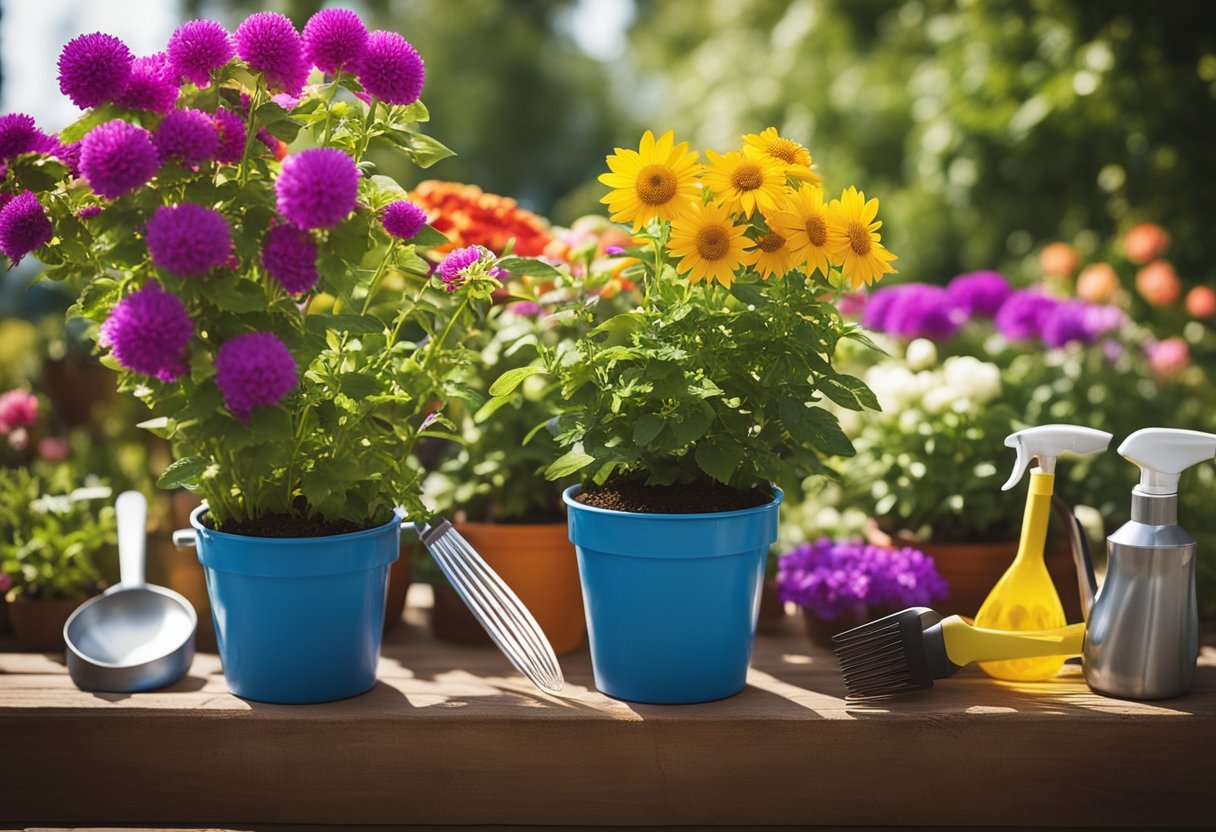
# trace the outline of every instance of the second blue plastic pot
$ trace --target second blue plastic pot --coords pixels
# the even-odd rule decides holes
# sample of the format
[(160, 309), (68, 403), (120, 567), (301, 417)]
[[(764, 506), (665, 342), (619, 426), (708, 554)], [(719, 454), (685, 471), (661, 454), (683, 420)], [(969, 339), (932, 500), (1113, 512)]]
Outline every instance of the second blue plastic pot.
[(778, 507), (784, 495), (775, 488), (773, 502), (751, 509), (710, 514), (648, 514), (613, 511), (587, 506), (574, 499), (579, 489), (575, 486), (563, 494), (568, 511), (570, 539), (577, 549), (596, 687), (612, 697), (635, 702), (665, 704), (706, 702), (731, 696), (744, 688), (749, 667), (768, 549), (777, 537)]
[(400, 520), (396, 518), (380, 527), (350, 534), (309, 538), (267, 538), (228, 534), (209, 529), (201, 521), (205, 505), (191, 513), (199, 560), (203, 565), (225, 678), (232, 694), (256, 701), (290, 704), (315, 703), (344, 699), (366, 692), (374, 685), (381, 642), (389, 565), (399, 556)]

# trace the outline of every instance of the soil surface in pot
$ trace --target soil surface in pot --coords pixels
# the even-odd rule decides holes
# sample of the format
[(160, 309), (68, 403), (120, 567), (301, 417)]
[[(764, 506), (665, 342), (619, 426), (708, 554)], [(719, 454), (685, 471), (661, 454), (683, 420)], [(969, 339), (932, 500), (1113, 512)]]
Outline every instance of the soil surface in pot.
[(333, 536), (366, 530), (375, 527), (362, 525), (349, 521), (327, 521), (320, 518), (305, 519), (297, 516), (282, 514), (271, 514), (252, 519), (226, 522), (217, 530), (223, 533), (256, 537), (279, 538), (301, 538)]
[(647, 485), (639, 480), (613, 482), (601, 487), (583, 491), (576, 496), (576, 500), (588, 506), (617, 511), (639, 513), (680, 514), (714, 513), (747, 509), (773, 502), (773, 491), (767, 488), (740, 490), (712, 480), (699, 480), (688, 483), (659, 486)]

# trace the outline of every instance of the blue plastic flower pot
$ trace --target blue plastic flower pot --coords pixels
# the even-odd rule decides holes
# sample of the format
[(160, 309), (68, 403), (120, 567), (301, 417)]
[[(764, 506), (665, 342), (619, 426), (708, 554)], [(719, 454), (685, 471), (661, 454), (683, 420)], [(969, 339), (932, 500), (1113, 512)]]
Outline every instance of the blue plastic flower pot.
[(569, 511), (569, 536), (577, 550), (596, 687), (611, 697), (642, 703), (673, 704), (710, 701), (734, 695), (744, 688), (752, 650), (768, 549), (777, 537), (778, 507), (784, 494), (775, 488), (773, 502), (746, 510), (706, 514), (650, 514), (613, 511), (587, 506), (574, 499), (579, 489), (573, 486), (562, 495)]
[(376, 528), (343, 535), (307, 538), (267, 538), (228, 534), (209, 529), (200, 522), (205, 506), (191, 513), (198, 555), (203, 566), (225, 678), (232, 694), (256, 701), (290, 704), (315, 703), (344, 699), (366, 692), (374, 685), (380, 649), (389, 565), (399, 557), (400, 518)]

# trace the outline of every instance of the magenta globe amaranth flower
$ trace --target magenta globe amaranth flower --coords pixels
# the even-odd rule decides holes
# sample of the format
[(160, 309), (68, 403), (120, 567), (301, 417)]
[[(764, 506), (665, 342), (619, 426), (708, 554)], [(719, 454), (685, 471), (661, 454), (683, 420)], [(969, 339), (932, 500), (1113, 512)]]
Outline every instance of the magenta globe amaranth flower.
[(14, 389), (0, 395), (0, 434), (16, 428), (33, 427), (37, 421), (39, 410), (39, 402), (35, 395), (27, 391), (19, 389)]
[(404, 240), (411, 240), (427, 225), (427, 215), (424, 209), (414, 203), (404, 200), (399, 200), (388, 205), (384, 210), (382, 218), (382, 224), (386, 232), (392, 236)]
[(1070, 301), (1058, 304), (1044, 317), (1041, 334), (1044, 344), (1055, 349), (1072, 342), (1087, 344), (1097, 339), (1089, 326), (1089, 306), (1082, 301)]
[(54, 231), (51, 223), (38, 199), (32, 192), (27, 190), (7, 201), (0, 210), (0, 249), (15, 266), (28, 254), (49, 242), (54, 237)]
[(218, 161), (225, 164), (238, 164), (242, 158), (246, 138), (244, 121), (239, 115), (220, 106), (215, 113), (213, 119), (218, 138), (218, 144), (215, 156)]
[(331, 228), (347, 217), (356, 207), (359, 176), (354, 160), (341, 150), (330, 148), (315, 148), (287, 157), (275, 185), (278, 212), (291, 223), (305, 229)]
[(39, 151), (43, 148), (46, 137), (36, 126), (34, 119), (29, 115), (21, 113), (14, 113), (0, 116), (0, 160), (6, 160), (23, 153)]
[(119, 301), (100, 329), (100, 344), (109, 349), (117, 361), (127, 370), (169, 382), (188, 372), (187, 347), (193, 336), (193, 326), (183, 304), (176, 296), (164, 291), (158, 282), (150, 282), (147, 286)]
[(1042, 337), (1044, 324), (1059, 302), (1035, 290), (1023, 290), (1012, 293), (995, 316), (995, 324), (998, 331), (1008, 340), (1023, 340)]
[(134, 58), (128, 47), (119, 39), (111, 35), (99, 32), (79, 36), (68, 42), (62, 50), (58, 62), (60, 91), (82, 109), (93, 107), (112, 101), (126, 89), (132, 70)]
[[(895, 336), (909, 339), (926, 338), (937, 341), (947, 340), (955, 334), (963, 317), (954, 310), (947, 292), (941, 287), (918, 283), (908, 283), (875, 293), (866, 311), (865, 324)], [(882, 296), (889, 292), (893, 296), (884, 302)]]
[(1013, 291), (1004, 276), (995, 271), (980, 271), (957, 276), (949, 284), (947, 288), (952, 306), (969, 317), (975, 315), (987, 317), (993, 317)]
[(306, 59), (323, 72), (334, 75), (343, 68), (350, 69), (357, 67), (365, 51), (368, 34), (360, 18), (355, 12), (346, 9), (332, 8), (319, 11), (311, 17), (305, 26), (302, 35)]
[(226, 64), (235, 54), (231, 37), (222, 25), (212, 20), (199, 19), (187, 22), (176, 29), (170, 38), (166, 51), (173, 77), (179, 82), (184, 78), (200, 88), (209, 86), (212, 72)]
[(121, 120), (112, 120), (98, 126), (85, 136), (81, 143), (80, 169), (85, 179), (96, 193), (109, 199), (115, 199), (147, 183), (159, 169), (159, 158), (149, 133), (142, 128)]
[(296, 387), (297, 371), (295, 362), (285, 344), (271, 332), (255, 332), (231, 338), (220, 347), (215, 360), (217, 385), (229, 410), (244, 423), (254, 407), (275, 405)]
[(368, 36), (365, 51), (359, 67), (358, 79), (368, 95), (390, 104), (405, 105), (418, 100), (424, 83), (425, 75), (424, 62), (412, 45), (398, 33), (386, 31), (375, 31)]
[(162, 206), (157, 209), (147, 224), (147, 243), (154, 265), (179, 277), (199, 277), (225, 262), (232, 249), (228, 224), (222, 214), (197, 204), (185, 202), (175, 206)]
[(172, 110), (161, 123), (152, 138), (162, 161), (175, 160), (187, 167), (195, 167), (215, 157), (219, 143), (219, 135), (211, 115), (195, 109)]
[(490, 253), (478, 244), (466, 247), (455, 249), (446, 256), (440, 264), (438, 270), (447, 292), (452, 293), (465, 283), (469, 276), (469, 271)]
[(173, 109), (180, 92), (177, 82), (173, 78), (165, 53), (156, 53), (150, 56), (138, 58), (134, 61), (128, 84), (123, 93), (115, 98), (115, 104), (121, 107), (163, 114), (169, 113)]
[(262, 253), (262, 263), (268, 274), (293, 296), (303, 294), (314, 287), (318, 279), (316, 261), (317, 253), (316, 246), (308, 232), (290, 225), (276, 225), (270, 229), (263, 242)]
[(258, 12), (249, 17), (235, 30), (236, 53), (255, 71), (264, 75), (269, 86), (298, 97), (307, 79), (309, 68), (304, 58), (302, 42), (291, 21), (284, 15), (274, 12)]

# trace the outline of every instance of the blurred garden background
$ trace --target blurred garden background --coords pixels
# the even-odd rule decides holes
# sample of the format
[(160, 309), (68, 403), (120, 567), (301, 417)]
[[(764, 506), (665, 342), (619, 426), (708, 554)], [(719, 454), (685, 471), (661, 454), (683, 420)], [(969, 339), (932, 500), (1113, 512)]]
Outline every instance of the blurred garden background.
[[(32, 113), (43, 130), (60, 130), (78, 115), (58, 93), (52, 67), (62, 45), (77, 34), (104, 29), (123, 38), (137, 55), (156, 51), (183, 20), (210, 16), (231, 28), (253, 10), (280, 10), (301, 27), (319, 7), (339, 4), (357, 10), (370, 25), (403, 32), (426, 61), (430, 130), (458, 154), (423, 172), (387, 152), (375, 162), (409, 188), (426, 178), (468, 183), (508, 197), (562, 229), (586, 214), (604, 214), (597, 177), (614, 146), (634, 146), (643, 129), (672, 130), (695, 146), (734, 150), (743, 135), (771, 126), (809, 149), (831, 195), (850, 181), (882, 197), (883, 243), (899, 255), (898, 273), (882, 283), (888, 302), (858, 295), (853, 308), (887, 352), (845, 355), (885, 405), (881, 416), (846, 426), (859, 452), (837, 464), (842, 480), (807, 483), (804, 501), (790, 500), (786, 547), (823, 534), (908, 533), (914, 541), (1015, 540), (1022, 498), (998, 491), (1012, 460), (1001, 443), (1008, 432), (1032, 423), (1073, 422), (1112, 431), (1117, 443), (1140, 426), (1167, 426), (1216, 431), (1216, 350), (1212, 223), (1216, 208), (1216, 6), (1206, 0), (1164, 2), (1053, 0), (372, 0), (351, 3), (112, 0), (5, 0), (0, 3), (0, 111)], [(78, 457), (114, 484), (149, 487), (168, 452), (128, 436), (138, 414), (106, 389), (84, 390), (63, 313), (71, 301), (55, 283), (30, 286), (40, 267), (31, 257), (4, 276), (0, 292), (0, 390), (73, 386), (86, 403), (59, 405), (45, 436), (69, 441)], [(1095, 542), (1126, 518), (1134, 468), (1112, 454), (1065, 467), (1060, 493), (1079, 507)], [(1182, 522), (1202, 540), (1203, 609), (1216, 613), (1216, 472), (1207, 464), (1184, 476)]]

